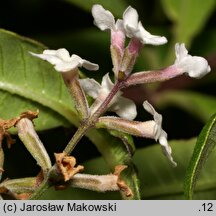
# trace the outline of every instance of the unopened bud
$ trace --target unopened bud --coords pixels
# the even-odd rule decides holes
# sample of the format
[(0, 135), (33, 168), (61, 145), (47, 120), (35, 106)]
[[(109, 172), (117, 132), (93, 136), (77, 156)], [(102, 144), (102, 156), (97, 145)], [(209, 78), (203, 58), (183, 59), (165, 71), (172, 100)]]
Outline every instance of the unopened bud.
[(113, 66), (113, 71), (115, 75), (116, 78), (118, 78), (118, 74), (119, 72), (122, 59), (123, 54), (119, 48), (117, 46), (111, 45), (110, 47), (111, 55)]
[(154, 138), (155, 136), (155, 129), (156, 125), (155, 121), (147, 121), (143, 122), (133, 121), (128, 120), (115, 117), (100, 117), (97, 123), (96, 122), (96, 127), (101, 128), (112, 129), (120, 131), (126, 133), (136, 136), (150, 138)]
[(65, 82), (65, 83), (68, 89), (70, 94), (71, 94), (72, 98), (75, 103), (75, 106), (77, 111), (80, 118), (80, 119), (84, 119), (88, 117), (89, 115), (89, 109), (87, 100), (79, 81), (78, 80), (78, 75), (71, 77), (71, 79), (65, 79), (65, 78), (63, 75)]
[(43, 144), (37, 134), (34, 128), (32, 121), (26, 118), (23, 118), (17, 122), (16, 126), (18, 130), (18, 135), (21, 140), (27, 149), (31, 154), (37, 162), (40, 167), (46, 172), (47, 171), (51, 168), (51, 162), (48, 154)]
[(124, 72), (127, 77), (132, 71), (134, 67), (136, 60), (139, 55), (141, 49), (143, 45), (142, 44), (138, 39), (134, 38), (132, 38), (128, 46), (125, 50), (121, 65), (120, 70), (120, 71)]
[(15, 194), (28, 193), (33, 193), (36, 189), (37, 187), (36, 182), (36, 178), (34, 177), (26, 177), (28, 178), (12, 179), (6, 180), (1, 183), (0, 186), (0, 191), (7, 193), (17, 195)]

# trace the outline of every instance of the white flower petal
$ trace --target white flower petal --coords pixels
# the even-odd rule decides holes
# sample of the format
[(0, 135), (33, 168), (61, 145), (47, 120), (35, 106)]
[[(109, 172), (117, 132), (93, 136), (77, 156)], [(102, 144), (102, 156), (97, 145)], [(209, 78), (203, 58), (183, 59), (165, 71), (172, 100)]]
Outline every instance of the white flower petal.
[(154, 116), (155, 112), (156, 112), (153, 106), (146, 100), (145, 102), (144, 100), (143, 106), (145, 110)]
[(195, 56), (190, 56), (181, 63), (183, 63), (181, 67), (187, 72), (190, 77), (195, 78), (200, 78), (204, 76), (211, 71), (210, 66), (208, 64), (207, 60), (201, 57)]
[(73, 62), (77, 64), (77, 67), (83, 67), (87, 69), (88, 70), (97, 70), (99, 69), (99, 65), (97, 64), (91, 63), (91, 62), (84, 59), (83, 59), (77, 55), (73, 54), (70, 59), (70, 62)]
[[(69, 53), (66, 49), (62, 48), (61, 48), (57, 50), (45, 50), (44, 49), (43, 54), (38, 54), (41, 55), (43, 59), (48, 61), (49, 60), (46, 60), (50, 58), (47, 56), (54, 57), (55, 57), (63, 61), (67, 61), (68, 62), (70, 61), (70, 57)], [(53, 63), (49, 61), (50, 63), (54, 64), (56, 63)], [(42, 55), (44, 55), (44, 59), (43, 57)]]
[(37, 57), (47, 61), (52, 64), (54, 65), (56, 64), (60, 64), (62, 63), (62, 59), (61, 59), (58, 57), (54, 55), (52, 56), (53, 55), (43, 54), (38, 54), (30, 52), (30, 54)]
[(75, 70), (79, 65), (79, 63), (74, 61), (70, 62), (62, 62), (54, 65), (56, 66), (54, 67), (57, 71), (62, 72), (67, 72)]
[(97, 80), (87, 78), (85, 79), (81, 79), (79, 80), (80, 84), (84, 91), (85, 92), (90, 96), (95, 99), (98, 97), (99, 93), (99, 92), (101, 88), (100, 84), (96, 81)]
[(83, 59), (77, 55), (73, 54), (70, 58), (70, 62), (76, 63), (77, 65), (77, 67), (81, 67), (83, 62)]
[(143, 106), (146, 111), (153, 115), (154, 120), (156, 123), (157, 128), (156, 126), (155, 128), (155, 140), (157, 141), (161, 133), (162, 127), (162, 115), (156, 112), (154, 108), (148, 101), (144, 101)]
[(148, 31), (145, 30), (140, 21), (138, 21), (138, 14), (136, 10), (130, 6), (125, 10), (125, 11), (123, 15), (123, 23), (124, 27), (127, 37), (132, 38), (137, 38), (142, 44), (146, 44), (159, 45), (163, 44), (167, 42), (167, 39), (164, 37), (159, 36), (155, 35), (151, 35)]
[(94, 24), (103, 31), (109, 29), (114, 29), (115, 27), (115, 21), (114, 17), (110, 11), (104, 9), (101, 5), (95, 4), (92, 8), (92, 14), (94, 18)]
[[(80, 84), (84, 91), (86, 93), (95, 99), (96, 99), (92, 106), (91, 107), (91, 112), (95, 112), (97, 108), (101, 105), (110, 92), (114, 85), (111, 80), (108, 73), (107, 74), (103, 76), (102, 83), (101, 85), (96, 81), (93, 79), (88, 79), (90, 78), (85, 79), (81, 79), (79, 80)], [(135, 118), (137, 114), (136, 107), (133, 101), (130, 100), (121, 96), (122, 92), (120, 90), (113, 98), (110, 103), (108, 109), (109, 110), (114, 112), (121, 117), (124, 118), (131, 120)]]
[(43, 54), (50, 55), (56, 55), (57, 51), (58, 50), (45, 50), (44, 49)]
[(161, 145), (163, 150), (165, 154), (174, 166), (178, 165), (174, 161), (171, 154), (172, 152), (171, 148), (168, 143), (167, 140), (167, 134), (162, 128), (162, 115), (161, 115), (155, 111), (154, 107), (147, 101), (144, 101), (143, 106), (145, 110), (152, 114), (155, 122), (156, 123), (154, 133), (155, 131), (155, 138), (156, 142), (158, 139), (160, 144)]
[(115, 29), (124, 33), (125, 30), (124, 29), (123, 20), (122, 19), (118, 19), (116, 22), (115, 27), (117, 28)]
[(186, 49), (184, 44), (178, 44), (178, 42), (175, 46), (176, 58), (174, 65), (181, 69), (182, 71), (186, 73), (191, 77), (196, 78), (200, 78), (209, 73), (211, 69), (206, 59), (202, 57), (194, 56), (189, 55), (187, 49)]
[(62, 48), (61, 49), (55, 50), (45, 50), (44, 49), (43, 54), (37, 54), (30, 52), (32, 55), (40, 58), (47, 61), (55, 66), (55, 69), (60, 72), (67, 72), (72, 71), (77, 69), (77, 67), (82, 67), (82, 66), (89, 70), (96, 70), (100, 67), (98, 65), (90, 62), (84, 59), (83, 59), (77, 55), (72, 55), (70, 58), (70, 55), (68, 51), (66, 49)]
[(118, 99), (118, 101), (111, 106), (109, 110), (112, 111), (116, 112), (116, 114), (125, 119), (132, 120), (136, 117), (137, 113), (136, 107), (135, 103), (131, 100), (127, 98), (125, 98), (121, 96), (119, 96)]
[(82, 61), (82, 66), (88, 70), (93, 71), (95, 71), (99, 69), (99, 65), (94, 63), (91, 63), (91, 62), (84, 59)]
[(134, 30), (135, 32), (137, 28), (138, 30), (138, 14), (136, 10), (130, 6), (124, 11), (123, 17), (123, 21), (124, 27), (127, 33), (128, 38), (129, 37), (132, 37), (134, 32)]
[(149, 32), (145, 30), (141, 22), (139, 22), (138, 26), (138, 30), (140, 30), (135, 33), (135, 34), (138, 39), (140, 39), (140, 41), (144, 44), (161, 45), (167, 43), (167, 41), (166, 37), (162, 36), (153, 35), (149, 33)]
[(107, 90), (109, 92), (110, 92), (114, 85), (111, 80), (109, 76), (109, 73), (108, 73), (103, 76), (101, 85), (102, 89)]
[(56, 54), (55, 55), (60, 58), (64, 61), (66, 62), (70, 62), (71, 60), (69, 52), (65, 49), (63, 48), (56, 50)]
[(149, 113), (153, 115), (154, 119), (154, 121), (160, 125), (162, 124), (162, 115), (156, 112), (154, 108), (148, 101), (144, 101), (143, 105), (145, 110), (149, 112)]
[(162, 129), (161, 136), (159, 138), (159, 142), (162, 147), (163, 151), (166, 156), (170, 161), (174, 167), (178, 165), (177, 164), (174, 160), (172, 156), (172, 150), (168, 143), (167, 138), (167, 133), (163, 130)]
[(137, 38), (143, 44), (161, 45), (166, 43), (167, 39), (166, 38), (162, 36), (152, 35), (148, 32), (146, 31), (142, 25), (138, 20), (138, 14), (136, 10), (130, 6), (124, 11), (123, 16), (123, 20), (119, 19), (116, 23), (114, 17), (110, 11), (106, 10), (100, 5), (97, 4), (92, 7), (92, 14), (94, 18), (94, 21), (95, 25), (99, 27), (103, 31), (108, 29), (116, 31), (116, 30), (120, 31), (126, 35), (130, 38)]
[(175, 49), (176, 57), (178, 61), (179, 61), (188, 55), (188, 52), (186, 48), (184, 43), (181, 44), (177, 43), (176, 42)]
[[(108, 73), (107, 74), (103, 76), (101, 84), (101, 88), (98, 96), (98, 100), (102, 102), (104, 101), (107, 96), (108, 96), (114, 85), (111, 80)], [(120, 90), (113, 98), (110, 102), (109, 105), (109, 107), (113, 105), (114, 103), (118, 101), (119, 95), (121, 94)]]

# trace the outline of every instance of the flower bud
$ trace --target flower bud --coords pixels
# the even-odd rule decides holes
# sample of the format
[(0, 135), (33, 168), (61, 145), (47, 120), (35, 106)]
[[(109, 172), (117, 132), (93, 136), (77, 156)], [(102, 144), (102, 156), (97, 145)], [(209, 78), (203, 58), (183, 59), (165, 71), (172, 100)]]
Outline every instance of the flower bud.
[(155, 136), (155, 131), (156, 123), (153, 121), (137, 122), (139, 121), (132, 121), (120, 118), (114, 117), (100, 117), (97, 123), (96, 122), (96, 127), (101, 128), (113, 129), (136, 136), (150, 138), (154, 138)]
[(48, 154), (43, 144), (39, 138), (34, 128), (32, 121), (26, 118), (23, 118), (17, 122), (16, 127), (18, 130), (18, 135), (21, 140), (27, 149), (31, 154), (45, 173), (46, 172), (51, 168), (51, 162)]

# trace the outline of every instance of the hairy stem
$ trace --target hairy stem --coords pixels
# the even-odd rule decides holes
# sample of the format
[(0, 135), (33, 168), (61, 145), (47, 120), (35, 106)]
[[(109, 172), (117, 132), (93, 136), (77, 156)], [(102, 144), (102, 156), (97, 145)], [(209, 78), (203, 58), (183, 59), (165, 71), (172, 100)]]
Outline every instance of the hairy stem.
[(51, 186), (49, 182), (49, 179), (48, 178), (44, 179), (44, 180), (37, 189), (30, 197), (29, 199), (31, 200), (35, 200), (39, 199), (40, 196)]
[(173, 65), (166, 68), (156, 71), (149, 71), (137, 72), (129, 76), (124, 82), (124, 87), (126, 87), (134, 85), (147, 83), (160, 82), (165, 81), (171, 79), (180, 75), (182, 75), (183, 71), (174, 65)]
[[(80, 125), (78, 129), (64, 150), (65, 153), (69, 155), (73, 150), (82, 137), (87, 133), (90, 128), (94, 127), (94, 126), (98, 119), (107, 109), (109, 104), (113, 98), (119, 90), (125, 87), (125, 80), (121, 80), (116, 83), (113, 88), (110, 92), (109, 94), (100, 106), (89, 118), (84, 120)], [(50, 170), (48, 176), (38, 188), (35, 192), (30, 198), (31, 199), (36, 199), (40, 197), (50, 186), (52, 186), (49, 181), (49, 178), (51, 173), (56, 171), (55, 168), (55, 164)], [(137, 183), (134, 181), (137, 181), (137, 178), (133, 179), (136, 174), (132, 170), (131, 166), (130, 168), (126, 170), (129, 174), (130, 172), (130, 178), (132, 172), (132, 182), (127, 178), (125, 179), (127, 184), (131, 187), (133, 188), (137, 186)], [(140, 199), (139, 191), (137, 188), (133, 189), (133, 194), (132, 199)], [(122, 196), (124, 199), (128, 199), (123, 193)]]
[(82, 137), (85, 135), (89, 128), (93, 127), (95, 123), (98, 119), (106, 110), (109, 104), (118, 91), (122, 88), (123, 81), (120, 81), (116, 83), (112, 89), (109, 94), (100, 106), (89, 118), (82, 122), (80, 126), (68, 144), (64, 150), (65, 153), (69, 155), (73, 150)]
[[(111, 91), (99, 108), (87, 119), (83, 121), (80, 125), (80, 126), (64, 150), (65, 153), (69, 155), (73, 150), (82, 137), (87, 133), (88, 129), (89, 129), (94, 126), (95, 123), (98, 119), (106, 110), (110, 102), (117, 92), (121, 89), (123, 81), (121, 81), (116, 83)], [(46, 178), (43, 182), (34, 193), (30, 198), (31, 199), (36, 199), (42, 195), (45, 191), (45, 190), (49, 188), (50, 184), (49, 183), (49, 178)], [(50, 169), (53, 171), (55, 166), (55, 165)]]

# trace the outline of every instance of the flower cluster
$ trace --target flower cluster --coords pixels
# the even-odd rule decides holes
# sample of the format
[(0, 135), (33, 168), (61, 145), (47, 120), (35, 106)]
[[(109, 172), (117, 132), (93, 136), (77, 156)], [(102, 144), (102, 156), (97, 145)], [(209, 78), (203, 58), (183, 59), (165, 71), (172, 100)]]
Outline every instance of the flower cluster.
[[(116, 78), (122, 79), (121, 78), (123, 74), (123, 77), (128, 76), (131, 72), (135, 63), (135, 62), (140, 50), (144, 44), (160, 45), (166, 43), (167, 41), (166, 37), (156, 36), (151, 34), (145, 30), (142, 24), (138, 19), (138, 14), (136, 10), (130, 6), (127, 8), (123, 14), (123, 19), (119, 19), (115, 22), (114, 17), (110, 11), (106, 10), (100, 5), (94, 5), (92, 9), (92, 14), (94, 18), (94, 22), (97, 27), (103, 31), (106, 30), (111, 30), (111, 52), (113, 64), (113, 70), (115, 74)], [(131, 38), (131, 41), (126, 49), (124, 46), (125, 44), (125, 37)], [(121, 72), (121, 74), (118, 73)]]
[(94, 18), (94, 22), (96, 26), (100, 28), (103, 31), (109, 29), (111, 30), (112, 36), (113, 37), (119, 40), (113, 40), (116, 42), (120, 41), (121, 42), (118, 37), (119, 32), (121, 32), (121, 35), (125, 35), (122, 38), (124, 39), (126, 34), (127, 38), (135, 38), (139, 40), (142, 44), (146, 44), (159, 45), (163, 44), (167, 42), (167, 39), (164, 37), (152, 35), (144, 29), (143, 25), (142, 25), (141, 21), (138, 20), (138, 14), (136, 10), (130, 6), (127, 8), (123, 14), (123, 19), (118, 19), (115, 24), (115, 20), (114, 17), (110, 11), (106, 10), (100, 5), (94, 5), (92, 9), (92, 14)]
[[(143, 104), (145, 110), (153, 115), (153, 120), (143, 122), (137, 121), (133, 121), (137, 114), (136, 107), (134, 102), (122, 96), (121, 88), (131, 85), (139, 84), (143, 81), (148, 82), (166, 80), (187, 73), (190, 77), (199, 78), (211, 71), (207, 61), (203, 58), (189, 55), (187, 50), (184, 44), (176, 44), (175, 49), (176, 59), (174, 64), (162, 70), (149, 72), (141, 72), (131, 75), (134, 65), (142, 47), (146, 44), (153, 45), (161, 45), (167, 43), (167, 39), (163, 36), (153, 35), (146, 31), (141, 22), (138, 18), (138, 14), (136, 10), (130, 6), (123, 12), (123, 18), (116, 21), (113, 15), (110, 11), (106, 10), (100, 5), (97, 4), (92, 7), (92, 14), (94, 18), (94, 23), (101, 31), (110, 30), (111, 36), (111, 42), (110, 46), (112, 62), (113, 62), (114, 82), (111, 81), (108, 73), (103, 77), (100, 85), (96, 80), (88, 78), (81, 79), (75, 84), (79, 86), (80, 91), (74, 93), (72, 97), (81, 97), (74, 100), (77, 104), (77, 108), (82, 113), (82, 107), (87, 106), (85, 109), (89, 112), (89, 121), (93, 122), (95, 127), (101, 128), (114, 129), (137, 136), (151, 138), (159, 141), (166, 155), (173, 165), (176, 165), (171, 155), (171, 148), (167, 141), (167, 134), (162, 128), (162, 116), (156, 112), (152, 105), (146, 101)], [(70, 56), (66, 49), (60, 49), (56, 50), (46, 50), (41, 54), (30, 53), (33, 55), (49, 62), (54, 65), (57, 71), (70, 74), (78, 73), (78, 67), (83, 67), (89, 70), (98, 70), (99, 66), (75, 55)], [(87, 102), (85, 93), (95, 100), (91, 106), (86, 102), (80, 105), (82, 97)], [(101, 117), (107, 110), (114, 112), (120, 117), (107, 116)], [(129, 38), (129, 42), (126, 47), (126, 38)], [(77, 79), (77, 76), (71, 76), (71, 79)], [(73, 84), (68, 88), (73, 89)]]

